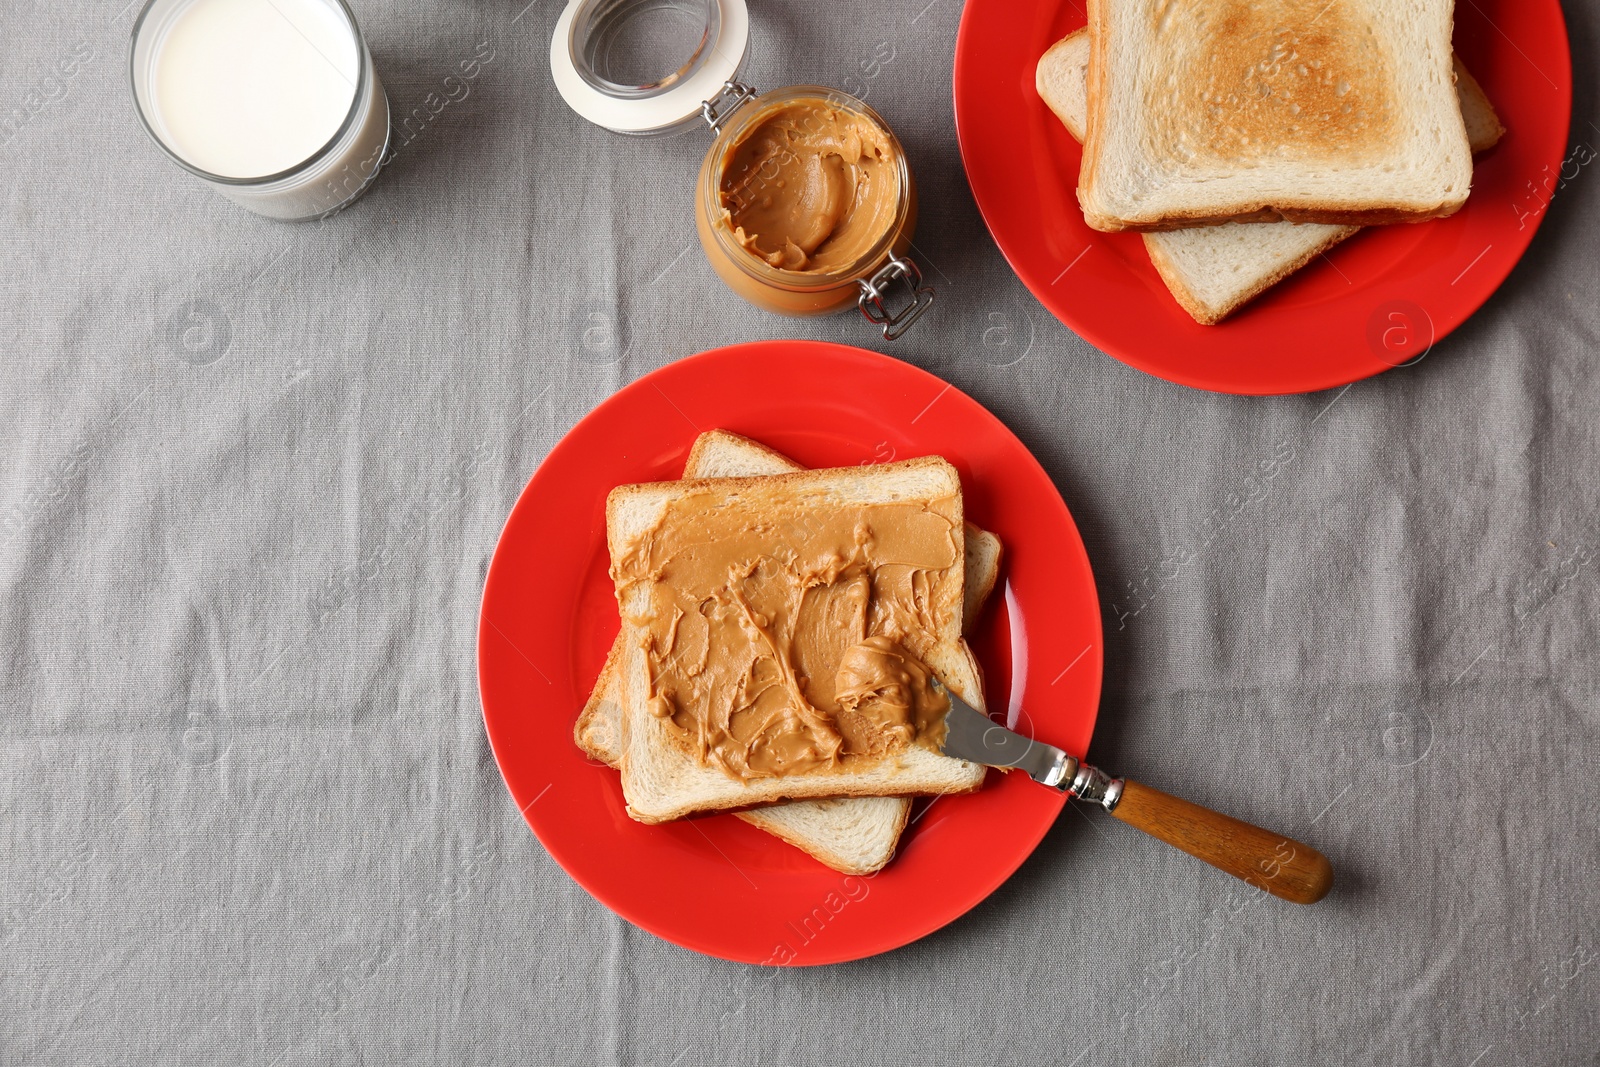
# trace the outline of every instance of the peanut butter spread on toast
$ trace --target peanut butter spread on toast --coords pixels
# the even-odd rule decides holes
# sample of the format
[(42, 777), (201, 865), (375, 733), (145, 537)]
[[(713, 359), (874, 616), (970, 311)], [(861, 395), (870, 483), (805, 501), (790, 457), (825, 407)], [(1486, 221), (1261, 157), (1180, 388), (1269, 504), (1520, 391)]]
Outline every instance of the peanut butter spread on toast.
[(950, 706), (947, 696), (932, 687), (930, 670), (890, 637), (873, 636), (845, 651), (837, 674), (835, 696), (840, 708), (837, 723), (850, 751), (879, 755), (895, 751), (920, 738), (940, 748), (946, 735), (945, 716)]
[(634, 583), (648, 583), (647, 607), (625, 620), (635, 628), (647, 670), (649, 711), (672, 726), (669, 732), (699, 760), (742, 780), (824, 771), (850, 771), (891, 757), (914, 743), (936, 748), (942, 739), (944, 706), (928, 685), (923, 660), (962, 609), (964, 537), (958, 498), (841, 506), (761, 493), (697, 488), (669, 501), (657, 520), (613, 558), (611, 571), (621, 602)]

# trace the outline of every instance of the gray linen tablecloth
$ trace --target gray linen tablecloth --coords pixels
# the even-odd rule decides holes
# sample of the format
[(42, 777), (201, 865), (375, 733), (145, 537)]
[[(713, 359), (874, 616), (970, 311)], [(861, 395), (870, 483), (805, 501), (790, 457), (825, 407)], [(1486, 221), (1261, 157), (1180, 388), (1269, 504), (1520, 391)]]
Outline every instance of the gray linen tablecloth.
[[(576, 420), (619, 386), (672, 359), (720, 344), (788, 335), (872, 343), (855, 317), (792, 323), (744, 308), (720, 288), (695, 243), (686, 205), (704, 139), (624, 140), (583, 124), (554, 94), (546, 59), (556, 0), (356, 4), (395, 109), (409, 113), (466, 57), (490, 53), (476, 79), (411, 139), (367, 199), (326, 223), (292, 226), (256, 219), (189, 180), (145, 140), (127, 99), (125, 0), (11, 0), (0, 15), (0, 114), (26, 114), (3, 132), (0, 417), (0, 1063), (9, 1064), (420, 1063), (1142, 1063), (1586, 1064), (1600, 1049), (1600, 712), (1597, 292), (1600, 178), (1588, 169), (1557, 194), (1534, 246), (1497, 296), (1421, 363), (1336, 393), (1270, 400), (1213, 396), (1161, 382), (1094, 351), (1047, 314), (1012, 275), (985, 230), (963, 178), (949, 100), (959, 0), (755, 4), (754, 82), (862, 84), (904, 139), (923, 190), (921, 237), (941, 303), (894, 353), (944, 376), (998, 413), (1050, 470), (1082, 528), (1107, 612), (1106, 694), (1092, 753), (1099, 763), (1313, 840), (1339, 871), (1337, 890), (1317, 908), (1239, 902), (1235, 883), (1115, 822), (1067, 813), (1020, 872), (964, 920), (881, 959), (751, 981), (753, 970), (682, 951), (615, 918), (556, 867), (520, 819), (490, 758), (475, 685), (475, 610), (502, 520), (538, 461)], [(1575, 143), (1597, 143), (1593, 58), (1600, 4), (1574, 0)], [(1297, 459), (1263, 496), (1247, 479), (1285, 441)], [(1215, 537), (1213, 512), (1239, 492), (1251, 498)], [(70, 77), (48, 80), (60, 58), (87, 54)], [(1206, 544), (1177, 574), (1163, 560)]]

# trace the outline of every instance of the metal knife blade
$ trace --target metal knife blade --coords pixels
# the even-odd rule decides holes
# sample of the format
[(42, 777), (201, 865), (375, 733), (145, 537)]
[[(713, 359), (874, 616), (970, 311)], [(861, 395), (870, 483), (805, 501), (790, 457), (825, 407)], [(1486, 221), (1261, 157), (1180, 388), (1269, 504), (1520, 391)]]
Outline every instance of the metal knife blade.
[(998, 724), (963, 700), (936, 679), (930, 679), (934, 688), (948, 699), (951, 706), (946, 718), (947, 733), (942, 748), (944, 755), (996, 767), (1021, 770), (1042, 784), (1064, 790), (1069, 789), (1078, 770), (1078, 760), (1060, 749), (1026, 737)]

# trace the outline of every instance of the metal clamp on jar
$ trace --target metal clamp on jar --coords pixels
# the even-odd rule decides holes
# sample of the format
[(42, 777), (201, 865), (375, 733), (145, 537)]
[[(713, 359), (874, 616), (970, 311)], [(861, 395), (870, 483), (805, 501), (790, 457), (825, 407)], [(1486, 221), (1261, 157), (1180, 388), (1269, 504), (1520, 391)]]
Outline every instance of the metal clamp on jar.
[(578, 114), (614, 132), (632, 135), (674, 134), (704, 121), (715, 134), (696, 183), (695, 224), (710, 264), (729, 287), (757, 307), (787, 315), (826, 315), (854, 304), (890, 341), (899, 337), (933, 303), (934, 293), (908, 255), (916, 219), (916, 188), (902, 146), (883, 119), (862, 101), (838, 90), (800, 84), (761, 94), (736, 79), (750, 43), (746, 0), (570, 0), (551, 39), (551, 62), (558, 90)]

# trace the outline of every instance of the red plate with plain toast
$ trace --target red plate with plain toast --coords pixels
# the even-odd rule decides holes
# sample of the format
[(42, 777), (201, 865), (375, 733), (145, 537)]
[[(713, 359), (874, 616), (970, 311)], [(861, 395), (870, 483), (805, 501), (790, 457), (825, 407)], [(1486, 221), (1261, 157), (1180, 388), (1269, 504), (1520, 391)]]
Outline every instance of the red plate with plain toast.
[(980, 793), (918, 803), (894, 861), (875, 876), (845, 876), (729, 814), (646, 827), (626, 816), (618, 772), (588, 759), (572, 742), (572, 727), (619, 629), (605, 537), (604, 498), (618, 484), (677, 479), (696, 435), (717, 427), (748, 436), (810, 467), (842, 466), (938, 454), (961, 472), (966, 517), (1000, 536), (1006, 552), (1001, 577), (972, 643), (984, 670), (989, 709), (996, 719), (1082, 757), (1093, 730), (1101, 685), (1101, 625), (1095, 586), (1082, 542), (1057, 489), (1023, 444), (977, 402), (924, 370), (869, 351), (818, 342), (770, 341), (713, 350), (663, 367), (614, 394), (578, 423), (541, 463), (506, 523), (486, 581), (479, 626), (479, 684), (488, 735), (516, 806), (555, 860), (596, 899), (635, 924), (685, 948), (734, 961), (802, 966), (861, 958), (902, 946), (958, 918), (1001, 884), (1031, 853), (1064, 805), (1064, 797), (1025, 778), (992, 771)]
[(1571, 109), (1571, 69), (1565, 25), (1558, 0), (1458, 0), (1453, 44), (1509, 130), (1500, 143), (1476, 162), (1472, 192), (1464, 208), (1445, 220), (1367, 228), (1249, 303), (1219, 325), (1202, 327), (1181, 309), (1157, 274), (1137, 233), (1099, 233), (1085, 224), (1075, 192), (1082, 149), (1034, 91), (1034, 66), (1051, 44), (1086, 24), (1081, 0), (967, 0), (957, 41), (954, 80), (955, 114), (962, 155), (977, 204), (1005, 257), (1035, 296), (1072, 331), (1123, 362), (1179, 384), (1235, 394), (1300, 393), (1336, 387), (1418, 359), (1488, 300), (1527, 248), (1551, 198), (1579, 160), (1567, 160), (1566, 141)]

